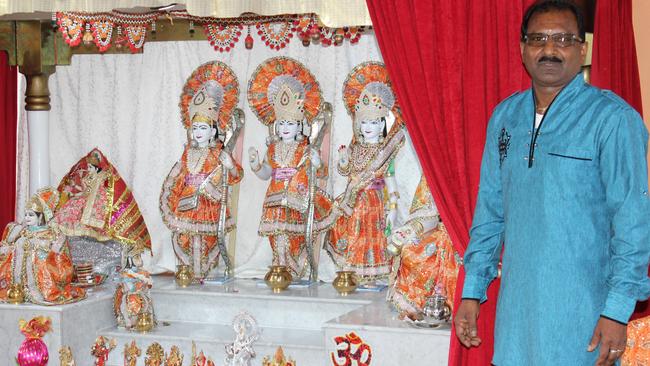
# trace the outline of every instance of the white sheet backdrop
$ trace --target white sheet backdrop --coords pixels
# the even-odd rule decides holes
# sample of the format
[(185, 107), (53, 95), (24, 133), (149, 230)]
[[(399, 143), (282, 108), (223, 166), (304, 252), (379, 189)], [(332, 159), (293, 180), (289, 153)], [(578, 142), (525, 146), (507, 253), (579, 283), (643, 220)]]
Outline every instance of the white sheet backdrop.
[[(330, 143), (331, 152), (342, 144), (348, 144), (351, 136), (351, 123), (342, 101), (342, 85), (349, 71), (360, 62), (382, 59), (373, 34), (365, 34), (357, 45), (345, 44), (339, 47), (303, 46), (296, 38), (281, 52), (273, 51), (256, 41), (253, 50), (246, 50), (240, 41), (231, 53), (215, 52), (207, 41), (151, 42), (146, 44), (144, 53), (135, 55), (75, 55), (71, 66), (59, 66), (50, 78), (51, 105), (50, 123), (51, 183), (55, 186), (74, 163), (94, 147), (99, 147), (113, 163), (132, 189), (148, 226), (152, 238), (154, 255), (148, 266), (155, 272), (174, 270), (175, 259), (170, 240), (170, 232), (162, 222), (158, 206), (161, 184), (172, 166), (180, 157), (185, 139), (178, 106), (182, 85), (197, 66), (212, 60), (220, 60), (231, 66), (239, 79), (241, 93), (239, 106), (246, 114), (243, 150), (253, 145), (263, 154), (267, 129), (257, 120), (247, 104), (246, 92), (248, 81), (256, 67), (267, 58), (282, 55), (295, 58), (307, 66), (320, 82), (325, 100), (333, 104), (333, 119)], [(267, 239), (257, 236), (257, 228), (267, 181), (261, 181), (251, 171), (245, 156), (242, 163), (246, 174), (240, 185), (235, 266), (237, 277), (261, 277), (271, 261), (271, 251)], [(396, 163), (396, 175), (401, 194), (399, 219), (405, 218), (421, 173), (418, 161), (409, 140), (398, 157)], [(24, 174), (28, 169), (27, 149), (21, 146), (19, 163), (20, 179), (18, 198), (21, 203), (27, 199), (28, 184)], [(345, 180), (333, 169), (337, 156), (330, 153), (330, 175), (326, 189), (335, 196), (344, 190)], [(333, 279), (334, 267), (329, 257), (321, 252), (320, 278), (327, 281)], [(22, 113), (19, 144), (26, 144), (25, 119)]]

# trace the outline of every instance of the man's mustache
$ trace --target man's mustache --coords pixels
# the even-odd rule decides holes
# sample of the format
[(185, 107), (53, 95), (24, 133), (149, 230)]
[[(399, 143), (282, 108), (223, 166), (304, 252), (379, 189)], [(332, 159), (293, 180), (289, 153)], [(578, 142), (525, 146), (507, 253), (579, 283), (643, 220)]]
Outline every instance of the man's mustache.
[(547, 62), (551, 62), (562, 63), (562, 60), (555, 56), (542, 56), (538, 61), (538, 63)]

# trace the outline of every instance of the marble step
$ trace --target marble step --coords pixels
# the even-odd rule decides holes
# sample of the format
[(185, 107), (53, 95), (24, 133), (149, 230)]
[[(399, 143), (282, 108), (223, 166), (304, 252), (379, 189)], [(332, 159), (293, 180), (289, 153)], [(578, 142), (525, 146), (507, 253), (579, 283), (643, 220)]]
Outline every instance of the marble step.
[(320, 330), (325, 322), (383, 298), (384, 294), (372, 293), (359, 293), (349, 296), (341, 296), (328, 284), (322, 283), (310, 286), (294, 287), (279, 293), (274, 293), (259, 281), (237, 279), (224, 285), (196, 285), (183, 288), (177, 286), (171, 277), (157, 278), (151, 291), (156, 315), (159, 319), (166, 319), (171, 321), (198, 322), (213, 324), (229, 324), (234, 317), (242, 311), (250, 313), (257, 321), (259, 325), (264, 327)]
[[(435, 329), (425, 328), (418, 328), (397, 318), (397, 313), (390, 308), (385, 302), (376, 302), (330, 320), (323, 325), (326, 353), (333, 356), (339, 364), (345, 364), (342, 358), (336, 357), (339, 351), (349, 346), (344, 342), (337, 342), (337, 338), (345, 337), (352, 332), (362, 340), (371, 350), (365, 354), (371, 353), (373, 363), (384, 365), (447, 365), (451, 330), (449, 322)], [(353, 345), (351, 351), (355, 353), (360, 345)], [(365, 357), (362, 353), (360, 361), (365, 361)]]
[[(117, 347), (110, 355), (107, 365), (118, 366), (123, 366), (123, 352), (125, 345), (135, 340), (142, 353), (137, 364), (144, 364), (146, 350), (152, 343), (158, 342), (167, 353), (173, 345), (178, 346), (184, 356), (184, 364), (188, 363), (191, 357), (192, 341), (197, 345), (197, 352), (202, 351), (214, 361), (216, 365), (222, 365), (226, 355), (225, 346), (233, 342), (235, 335), (231, 325), (225, 325), (189, 322), (159, 320), (159, 326), (147, 333), (132, 332), (114, 327), (102, 330), (97, 334), (117, 339)], [(296, 360), (299, 365), (324, 365), (326, 359), (323, 334), (322, 330), (289, 329), (285, 328), (260, 327), (261, 337), (253, 344), (257, 356), (253, 364), (261, 364), (261, 360), (264, 356), (273, 354), (278, 346), (282, 346), (286, 355)]]

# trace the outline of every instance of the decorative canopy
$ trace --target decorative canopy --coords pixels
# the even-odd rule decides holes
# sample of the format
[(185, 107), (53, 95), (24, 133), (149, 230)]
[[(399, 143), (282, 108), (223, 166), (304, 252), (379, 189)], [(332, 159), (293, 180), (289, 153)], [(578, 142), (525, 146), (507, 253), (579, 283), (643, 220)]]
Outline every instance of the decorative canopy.
[(323, 24), (329, 27), (342, 27), (354, 25), (371, 25), (371, 21), (365, 0), (312, 0), (254, 1), (232, 0), (185, 0), (185, 7), (181, 4), (172, 6), (170, 0), (118, 0), (114, 1), (96, 0), (71, 0), (67, 1), (37, 0), (7, 0), (0, 2), (0, 15), (18, 13), (69, 11), (92, 12), (106, 12), (116, 9), (132, 11), (137, 10), (146, 11), (153, 7), (157, 8), (179, 10), (185, 8), (191, 15), (227, 18), (237, 17), (245, 13), (252, 13), (263, 15), (314, 13), (318, 14)]

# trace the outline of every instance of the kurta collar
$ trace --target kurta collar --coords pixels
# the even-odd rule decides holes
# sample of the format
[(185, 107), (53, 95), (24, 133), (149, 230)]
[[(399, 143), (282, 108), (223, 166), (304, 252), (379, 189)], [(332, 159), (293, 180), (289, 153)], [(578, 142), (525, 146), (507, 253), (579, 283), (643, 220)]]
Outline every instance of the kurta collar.
[[(544, 120), (544, 126), (553, 125), (549, 123), (552, 118), (560, 113), (561, 113), (573, 104), (579, 93), (585, 85), (584, 77), (582, 72), (579, 72), (570, 83), (565, 86), (559, 93), (553, 101), (546, 112)], [(532, 86), (529, 90), (530, 94), (530, 98), (527, 98), (528, 100), (527, 110), (531, 116), (535, 116), (535, 106), (533, 89)]]

